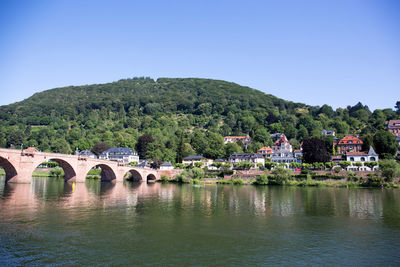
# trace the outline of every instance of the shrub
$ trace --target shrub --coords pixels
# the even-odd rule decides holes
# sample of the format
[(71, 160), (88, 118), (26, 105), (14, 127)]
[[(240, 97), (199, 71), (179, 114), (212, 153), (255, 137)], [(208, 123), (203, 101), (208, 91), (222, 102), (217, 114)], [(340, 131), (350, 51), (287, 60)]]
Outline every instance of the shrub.
[(261, 185), (267, 185), (269, 181), (267, 175), (263, 174), (258, 176), (257, 177), (254, 183), (254, 184)]
[(190, 174), (191, 178), (196, 179), (200, 179), (204, 177), (204, 170), (200, 168), (196, 167), (194, 168), (189, 171), (189, 176)]
[(169, 179), (168, 176), (163, 174), (162, 176), (161, 174), (161, 181), (164, 182), (168, 182)]
[(237, 185), (243, 185), (244, 184), (244, 180), (243, 180), (239, 178), (237, 179), (232, 179), (232, 184)]
[(341, 173), (339, 172), (343, 169), (340, 167), (337, 167), (333, 168), (333, 169), (336, 174)]
[(192, 181), (192, 184), (199, 184), (202, 182), (198, 179), (192, 179), (191, 183)]
[(382, 173), (382, 176), (385, 177), (388, 182), (393, 182), (393, 179), (399, 176), (400, 176), (400, 165), (395, 160), (391, 159), (389, 160), (381, 160), (379, 163), (379, 168)]
[(56, 167), (51, 170), (50, 171), (49, 175), (52, 177), (64, 177), (64, 172), (62, 168), (60, 167)]
[(291, 179), (292, 179), (293, 175), (292, 171), (291, 170), (280, 167), (276, 167), (272, 172), (275, 183), (280, 184), (284, 184)]

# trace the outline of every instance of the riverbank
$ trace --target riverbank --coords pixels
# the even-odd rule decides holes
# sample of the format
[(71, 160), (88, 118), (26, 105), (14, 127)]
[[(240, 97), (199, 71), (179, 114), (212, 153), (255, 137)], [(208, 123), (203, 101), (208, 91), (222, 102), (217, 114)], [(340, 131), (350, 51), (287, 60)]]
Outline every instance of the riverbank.
[(397, 182), (386, 182), (380, 178), (364, 179), (357, 181), (344, 179), (338, 180), (329, 179), (325, 180), (299, 180), (293, 179), (282, 182), (278, 182), (268, 178), (263, 180), (259, 179), (247, 179), (237, 178), (223, 179), (213, 178), (191, 179), (183, 181), (178, 178), (172, 179), (165, 179), (158, 181), (164, 183), (170, 183), (193, 184), (216, 184), (239, 185), (269, 186), (267, 185), (279, 186), (318, 187), (324, 187), (351, 188), (349, 187), (356, 188), (354, 187), (365, 188), (367, 187), (372, 188), (400, 188), (400, 184)]

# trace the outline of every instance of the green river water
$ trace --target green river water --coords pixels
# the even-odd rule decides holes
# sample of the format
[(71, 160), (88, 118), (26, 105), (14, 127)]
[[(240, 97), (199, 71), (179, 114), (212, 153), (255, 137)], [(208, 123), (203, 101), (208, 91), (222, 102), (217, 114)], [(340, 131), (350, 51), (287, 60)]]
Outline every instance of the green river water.
[(60, 179), (44, 178), (33, 178), (32, 184), (5, 184), (4, 177), (0, 177), (0, 266), (31, 265), (84, 266), (88, 265), (186, 266), (261, 266), (281, 264), (286, 265), (339, 265), (400, 266), (400, 189), (390, 189), (287, 187), (278, 186), (260, 187), (253, 186), (207, 185), (198, 186), (154, 183), (103, 183), (91, 180), (81, 184), (71, 185)]

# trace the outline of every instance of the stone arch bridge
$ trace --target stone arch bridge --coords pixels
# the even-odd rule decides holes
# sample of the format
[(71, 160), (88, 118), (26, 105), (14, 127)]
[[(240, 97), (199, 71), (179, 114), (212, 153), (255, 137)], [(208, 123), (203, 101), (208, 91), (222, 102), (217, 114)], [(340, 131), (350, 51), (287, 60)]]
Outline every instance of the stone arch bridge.
[(6, 182), (23, 183), (30, 183), (31, 181), (33, 171), (43, 162), (51, 160), (57, 162), (64, 171), (65, 175), (65, 180), (69, 182), (85, 182), (86, 176), (91, 169), (96, 166), (102, 169), (101, 178), (102, 181), (123, 181), (126, 174), (131, 173), (134, 181), (143, 181), (156, 180), (160, 179), (159, 171), (151, 169), (141, 168), (126, 165), (113, 161), (95, 159), (76, 155), (70, 155), (42, 152), (34, 152), (22, 150), (6, 149), (0, 148), (0, 166), (6, 171)]

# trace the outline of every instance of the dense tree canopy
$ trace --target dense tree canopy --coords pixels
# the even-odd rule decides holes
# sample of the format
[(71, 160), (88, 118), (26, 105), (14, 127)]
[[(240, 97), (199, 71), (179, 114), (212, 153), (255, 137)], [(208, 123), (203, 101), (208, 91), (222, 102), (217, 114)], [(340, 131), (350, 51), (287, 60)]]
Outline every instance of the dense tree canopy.
[[(339, 138), (347, 134), (359, 134), (363, 136), (372, 136), (379, 130), (385, 129), (385, 122), (391, 119), (398, 119), (400, 115), (391, 109), (370, 111), (368, 107), (360, 103), (344, 108), (333, 109), (329, 106), (315, 107), (283, 100), (253, 89), (224, 81), (204, 79), (176, 79), (162, 78), (155, 80), (148, 78), (135, 78), (122, 80), (112, 83), (58, 88), (38, 93), (23, 101), (9, 105), (0, 107), (0, 147), (36, 146), (39, 150), (66, 153), (72, 153), (76, 147), (80, 150), (87, 149), (101, 153), (94, 145), (105, 142), (111, 146), (129, 147), (138, 151), (141, 157), (154, 158), (172, 162), (179, 162), (184, 157), (191, 154), (201, 154), (207, 157), (228, 157), (231, 152), (255, 152), (263, 146), (272, 145), (269, 133), (284, 132), (297, 147), (303, 140), (311, 138), (320, 138), (322, 129), (335, 130)], [(223, 144), (223, 136), (250, 134), (254, 142), (251, 146)], [(153, 142), (143, 142), (139, 137), (147, 134), (153, 138)]]
[(303, 141), (303, 161), (307, 163), (322, 162), (326, 162), (330, 161), (331, 157), (329, 149), (330, 144), (323, 140), (318, 138), (310, 138), (312, 139), (307, 139)]

